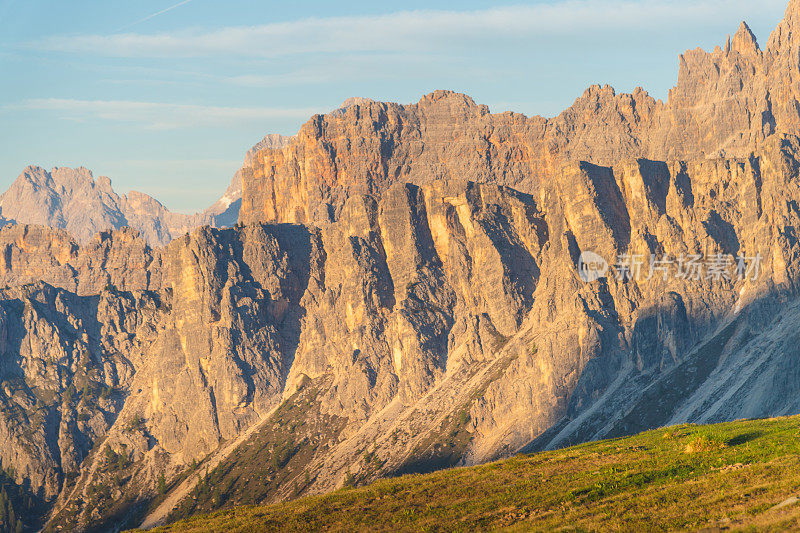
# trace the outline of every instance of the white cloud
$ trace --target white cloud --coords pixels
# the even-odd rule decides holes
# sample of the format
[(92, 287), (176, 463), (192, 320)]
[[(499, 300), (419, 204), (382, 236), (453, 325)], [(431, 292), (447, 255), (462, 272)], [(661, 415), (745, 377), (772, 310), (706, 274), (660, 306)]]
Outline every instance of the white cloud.
[(19, 109), (53, 111), (63, 119), (82, 121), (90, 119), (98, 119), (139, 124), (148, 129), (173, 129), (195, 127), (204, 127), (235, 126), (247, 123), (258, 123), (276, 119), (305, 119), (324, 110), (309, 108), (293, 109), (246, 107), (225, 107), (179, 104), (116, 100), (86, 100), (49, 98), (27, 100), (20, 104), (5, 106), (6, 109)]
[(58, 36), (33, 44), (38, 48), (57, 51), (124, 57), (204, 57), (216, 55), (247, 57), (276, 57), (296, 54), (389, 51), (420, 51), (462, 46), (466, 43), (479, 43), (534, 36), (574, 35), (657, 29), (714, 24), (722, 18), (736, 18), (743, 13), (756, 13), (785, 5), (785, 0), (760, 0), (757, 11), (752, 0), (567, 0), (547, 3), (501, 7), (472, 11), (407, 11), (384, 15), (319, 18), (254, 26), (224, 28), (213, 30), (189, 30), (170, 33)]

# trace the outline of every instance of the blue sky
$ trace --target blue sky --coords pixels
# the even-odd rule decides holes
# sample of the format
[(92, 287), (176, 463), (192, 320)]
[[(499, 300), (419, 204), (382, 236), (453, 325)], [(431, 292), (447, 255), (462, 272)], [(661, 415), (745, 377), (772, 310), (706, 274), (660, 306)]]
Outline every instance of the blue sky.
[(139, 190), (155, 196), (175, 212), (202, 210), (222, 194), (247, 149), (267, 133), (293, 134), (314, 113), (332, 110), (351, 95), (410, 104), (434, 89), (450, 89), (467, 93), (496, 112), (509, 110), (552, 117), (571, 104), (590, 83), (608, 83), (627, 93), (639, 85), (663, 99), (676, 80), (678, 55), (690, 47), (714, 48), (745, 19), (763, 45), (785, 10), (786, 0), (590, 0), (420, 2), (223, 0), (0, 0), (0, 189), (4, 191), (29, 163), (44, 166), (84, 166), (110, 177), (118, 193)]

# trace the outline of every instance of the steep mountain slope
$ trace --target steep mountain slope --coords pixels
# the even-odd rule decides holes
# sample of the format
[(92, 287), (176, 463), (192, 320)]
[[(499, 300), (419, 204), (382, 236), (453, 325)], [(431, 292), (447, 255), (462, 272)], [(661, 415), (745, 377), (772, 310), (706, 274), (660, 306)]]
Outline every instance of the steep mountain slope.
[[(800, 376), (796, 370), (800, 269), (800, 138), (793, 106), (800, 50), (800, 0), (792, 0), (766, 51), (759, 51), (744, 25), (725, 49), (685, 54), (678, 85), (665, 105), (638, 91), (630, 97), (595, 87), (556, 120), (490, 114), (465, 96), (439, 91), (408, 107), (358, 100), (328, 115), (314, 117), (286, 147), (257, 149), (242, 170), (242, 223), (231, 229), (200, 228), (157, 249), (133, 229), (100, 233), (81, 246), (62, 230), (17, 225), (0, 231), (0, 464), (41, 513), (26, 524), (73, 530), (102, 529), (171, 513), (173, 517), (239, 504), (280, 501), (391, 475), (481, 463), (524, 450), (550, 448), (674, 423), (796, 413)], [(613, 264), (641, 258), (642, 275), (581, 279), (581, 255), (590, 251)], [(223, 455), (212, 455), (250, 430), (243, 443)], [(665, 271), (652, 258), (673, 260)], [(759, 269), (736, 273), (738, 264)]]
[[(145, 194), (133, 191), (125, 196), (119, 196), (112, 188), (110, 179), (102, 176), (95, 180), (89, 169), (54, 168), (49, 172), (33, 165), (26, 169), (0, 198), (0, 225), (17, 224), (35, 224), (65, 230), (81, 242), (87, 242), (99, 232), (124, 227), (134, 228), (152, 245), (165, 245), (175, 238), (201, 226), (230, 227), (236, 223), (241, 200), (241, 170), (236, 173), (228, 189), (220, 200), (203, 212), (192, 215), (172, 213), (156, 200)], [(255, 151), (265, 148), (278, 148), (288, 142), (288, 138), (277, 135), (268, 135), (247, 153), (244, 164), (249, 166)]]

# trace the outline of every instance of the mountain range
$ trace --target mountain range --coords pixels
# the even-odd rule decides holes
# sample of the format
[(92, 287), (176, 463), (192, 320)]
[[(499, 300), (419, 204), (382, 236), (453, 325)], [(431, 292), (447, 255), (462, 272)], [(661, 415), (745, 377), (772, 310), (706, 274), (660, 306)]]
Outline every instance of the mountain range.
[[(465, 95), (437, 90), (411, 106), (357, 99), (330, 114), (313, 116), (294, 137), (255, 147), (242, 166), (239, 223), (227, 230), (208, 226), (237, 204), (237, 181), (205, 219), (175, 219), (134, 195), (116, 197), (106, 180), (92, 181), (87, 171), (36, 171), (9, 198), (54, 198), (42, 204), (48, 216), (0, 229), (0, 445), (0, 464), (17, 513), (29, 528), (102, 531), (127, 526), (151, 526), (213, 509), (291, 499), (405, 473), (425, 472), (686, 422), (700, 423), (800, 413), (797, 322), (800, 318), (800, 0), (793, 0), (762, 50), (746, 24), (714, 51), (693, 50), (680, 57), (678, 81), (665, 103), (640, 90), (620, 95), (609, 87), (593, 86), (555, 119), (491, 112)], [(90, 221), (75, 213), (85, 197), (107, 208)], [(606, 261), (607, 275), (586, 279), (586, 257)], [(5, 195), (0, 202), (5, 218), (16, 218)]]

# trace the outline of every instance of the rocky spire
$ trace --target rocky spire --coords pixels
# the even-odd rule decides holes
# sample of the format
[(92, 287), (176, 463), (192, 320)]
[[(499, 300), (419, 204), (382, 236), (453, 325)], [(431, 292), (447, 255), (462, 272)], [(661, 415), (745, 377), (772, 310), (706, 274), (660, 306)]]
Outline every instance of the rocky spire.
[(731, 42), (731, 49), (736, 51), (743, 55), (750, 55), (759, 52), (760, 49), (755, 36), (749, 27), (745, 22), (742, 22), (737, 32), (734, 36)]

